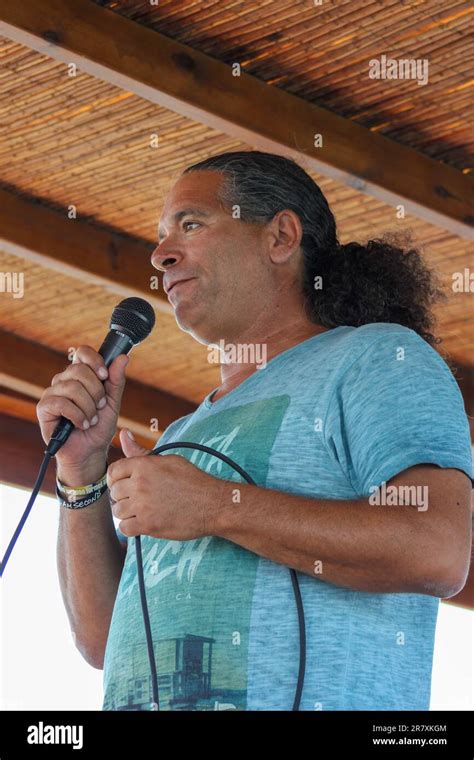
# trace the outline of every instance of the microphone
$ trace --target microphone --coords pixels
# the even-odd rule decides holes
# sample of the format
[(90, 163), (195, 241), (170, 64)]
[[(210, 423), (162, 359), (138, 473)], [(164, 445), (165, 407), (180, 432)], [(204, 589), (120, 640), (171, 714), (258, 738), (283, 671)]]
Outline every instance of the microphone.
[[(128, 354), (133, 347), (145, 339), (151, 332), (155, 323), (155, 314), (152, 306), (142, 298), (130, 297), (120, 302), (113, 311), (109, 327), (109, 332), (98, 351), (103, 358), (106, 367), (110, 366), (114, 359), (121, 354)], [(74, 428), (74, 424), (62, 415), (44, 453), (54, 456), (66, 441)]]

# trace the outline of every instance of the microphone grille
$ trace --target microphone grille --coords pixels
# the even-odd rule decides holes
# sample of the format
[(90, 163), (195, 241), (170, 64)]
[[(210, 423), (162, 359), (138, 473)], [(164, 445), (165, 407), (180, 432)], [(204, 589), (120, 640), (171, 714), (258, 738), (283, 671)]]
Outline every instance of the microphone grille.
[(136, 297), (132, 297), (122, 300), (115, 308), (111, 318), (110, 329), (122, 329), (128, 333), (135, 344), (139, 343), (149, 335), (155, 324), (155, 314), (152, 306), (146, 300)]

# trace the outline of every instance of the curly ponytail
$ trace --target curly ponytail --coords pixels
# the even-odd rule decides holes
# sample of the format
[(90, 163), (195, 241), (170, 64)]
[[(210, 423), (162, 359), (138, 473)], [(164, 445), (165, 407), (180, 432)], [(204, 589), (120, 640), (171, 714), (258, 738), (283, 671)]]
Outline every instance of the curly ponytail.
[(228, 208), (238, 205), (242, 221), (266, 223), (280, 210), (291, 209), (299, 216), (303, 231), (301, 246), (304, 264), (303, 293), (306, 312), (311, 320), (328, 328), (344, 325), (357, 326), (375, 322), (397, 323), (413, 330), (432, 345), (440, 342), (432, 332), (434, 322), (433, 305), (444, 296), (433, 272), (427, 266), (418, 250), (411, 246), (408, 235), (388, 234), (362, 244), (354, 241), (341, 246), (337, 238), (335, 219), (319, 186), (295, 161), (279, 155), (255, 151), (237, 151), (213, 156), (187, 168), (184, 173), (206, 170), (221, 172), (226, 177), (220, 191), (220, 201)]
[[(432, 333), (434, 320), (432, 309), (434, 303), (443, 298), (443, 293), (433, 274), (424, 262), (419, 252), (413, 247), (400, 247), (401, 236), (387, 235), (382, 238), (371, 239), (365, 245), (353, 242), (338, 247), (329, 255), (318, 257), (308, 255), (303, 251), (305, 262), (304, 291), (308, 312), (313, 320), (327, 327), (335, 327), (342, 324), (357, 326), (375, 322), (387, 322), (396, 323), (414, 330), (432, 346), (440, 341)], [(322, 288), (313, 295), (321, 277)]]

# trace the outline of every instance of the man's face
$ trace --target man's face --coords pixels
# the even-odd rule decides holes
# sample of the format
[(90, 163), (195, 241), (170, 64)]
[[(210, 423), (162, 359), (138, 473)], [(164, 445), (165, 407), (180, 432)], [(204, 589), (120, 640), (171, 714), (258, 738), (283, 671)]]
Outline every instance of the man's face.
[[(197, 171), (182, 176), (172, 188), (165, 201), (159, 227), (159, 244), (152, 254), (151, 261), (154, 266), (164, 272), (164, 286), (174, 310), (176, 320), (181, 329), (192, 334), (200, 343), (209, 344), (244, 333), (262, 310), (266, 291), (271, 286), (269, 282), (269, 266), (266, 261), (264, 227), (234, 219), (231, 212), (223, 209), (217, 193), (224, 176), (219, 172)], [(188, 281), (173, 285), (174, 281), (183, 279)]]

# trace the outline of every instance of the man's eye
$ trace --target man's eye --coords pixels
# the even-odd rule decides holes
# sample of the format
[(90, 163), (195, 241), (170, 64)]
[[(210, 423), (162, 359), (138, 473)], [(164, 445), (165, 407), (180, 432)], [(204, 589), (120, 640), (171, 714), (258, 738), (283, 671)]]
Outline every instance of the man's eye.
[(187, 226), (190, 225), (198, 225), (199, 227), (199, 223), (198, 222), (188, 221), (183, 223), (183, 227), (185, 230), (186, 231)]
[[(186, 232), (187, 230), (188, 225), (193, 225), (202, 226), (201, 223), (193, 221), (187, 221), (182, 223), (182, 227)], [(160, 238), (159, 238), (157, 247), (164, 241), (165, 237), (164, 235)]]

